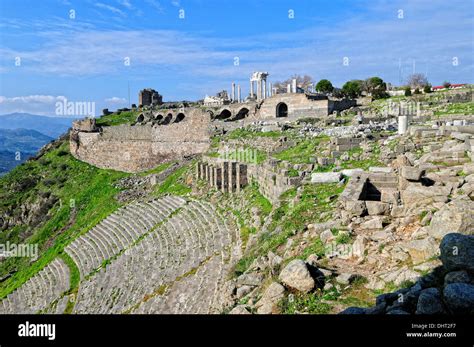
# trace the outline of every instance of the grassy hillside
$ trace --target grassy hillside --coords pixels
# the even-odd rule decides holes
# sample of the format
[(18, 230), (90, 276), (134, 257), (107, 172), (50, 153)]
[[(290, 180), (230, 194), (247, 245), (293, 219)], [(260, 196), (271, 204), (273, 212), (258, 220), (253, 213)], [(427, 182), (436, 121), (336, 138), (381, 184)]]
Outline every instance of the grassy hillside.
[[(114, 197), (118, 190), (113, 183), (129, 174), (99, 169), (77, 160), (70, 154), (67, 140), (59, 140), (38, 160), (29, 161), (19, 166), (0, 179), (0, 216), (5, 215), (12, 216), (16, 222), (14, 226), (9, 226), (0, 232), (0, 242), (39, 244), (39, 260), (30, 263), (30, 258), (8, 258), (0, 264), (0, 278), (12, 273), (11, 277), (0, 283), (0, 299), (5, 296), (23, 283), (63, 251), (64, 247), (78, 235), (87, 231), (101, 220), (119, 207)], [(29, 212), (29, 219), (25, 221), (25, 211)], [(36, 213), (31, 213), (39, 207)]]

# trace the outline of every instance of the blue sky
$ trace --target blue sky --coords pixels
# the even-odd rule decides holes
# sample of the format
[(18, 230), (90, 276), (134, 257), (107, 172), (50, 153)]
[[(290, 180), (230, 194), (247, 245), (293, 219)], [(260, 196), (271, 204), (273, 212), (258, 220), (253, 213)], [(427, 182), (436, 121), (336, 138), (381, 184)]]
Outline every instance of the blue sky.
[[(266, 71), (270, 74), (269, 81), (283, 80), (294, 74), (309, 74), (316, 81), (326, 77), (339, 87), (347, 80), (378, 75), (388, 82), (399, 85), (399, 63), (404, 78), (413, 71), (425, 73), (434, 86), (446, 80), (455, 83), (473, 83), (474, 71), (474, 16), (473, 1), (453, 0), (373, 0), (369, 1), (267, 0), (230, 1), (220, 0), (2, 0), (0, 4), (0, 113), (23, 112), (53, 115), (56, 100), (96, 102), (97, 110), (107, 107), (114, 109), (128, 105), (128, 83), (130, 87), (132, 103), (136, 103), (138, 90), (151, 86), (163, 95), (165, 100), (196, 100), (230, 87), (232, 81), (242, 85), (243, 96), (249, 92), (249, 77), (252, 71)], [(343, 65), (344, 56), (348, 58), (348, 66)], [(71, 9), (75, 12), (75, 18), (70, 18)], [(289, 11), (293, 11), (295, 18), (290, 18)], [(240, 64), (233, 64), (237, 56)], [(184, 18), (178, 17), (184, 9)], [(129, 58), (129, 67), (123, 63)], [(15, 65), (19, 57), (22, 64)]]

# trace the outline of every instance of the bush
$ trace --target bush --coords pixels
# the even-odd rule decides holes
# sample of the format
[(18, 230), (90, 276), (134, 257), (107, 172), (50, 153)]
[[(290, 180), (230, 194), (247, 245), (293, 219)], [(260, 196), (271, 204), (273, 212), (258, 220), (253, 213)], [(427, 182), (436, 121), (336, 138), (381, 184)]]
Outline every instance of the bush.
[(426, 93), (430, 93), (432, 92), (431, 87), (431, 85), (427, 84), (429, 85), (425, 85), (423, 89), (423, 92)]
[(321, 79), (316, 85), (316, 89), (318, 92), (325, 93), (330, 93), (332, 92), (334, 88), (332, 84), (329, 80), (325, 79)]
[(357, 81), (348, 81), (343, 85), (342, 90), (345, 96), (349, 98), (356, 98), (361, 95), (362, 90), (361, 88), (361, 84)]
[(420, 88), (416, 88), (414, 91), (414, 94), (421, 94), (420, 90), (418, 89)]
[(405, 87), (405, 90), (404, 95), (407, 96), (407, 97), (412, 95), (411, 90), (408, 86), (406, 89)]

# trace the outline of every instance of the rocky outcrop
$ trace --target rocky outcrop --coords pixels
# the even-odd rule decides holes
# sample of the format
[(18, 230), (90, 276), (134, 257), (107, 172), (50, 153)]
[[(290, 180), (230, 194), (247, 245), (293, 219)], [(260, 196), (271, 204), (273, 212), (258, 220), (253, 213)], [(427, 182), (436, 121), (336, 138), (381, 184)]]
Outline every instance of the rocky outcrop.
[(474, 232), (474, 202), (468, 198), (463, 198), (454, 200), (445, 205), (433, 215), (429, 229), (429, 233), (435, 238), (440, 239), (445, 235), (449, 233), (459, 233), (472, 235)]
[(440, 247), (442, 265), (436, 268), (429, 274), (421, 278), (411, 287), (401, 289), (395, 292), (384, 294), (377, 297), (375, 307), (368, 308), (350, 307), (340, 313), (345, 314), (470, 314), (474, 314), (474, 236), (454, 233), (450, 233), (443, 238)]

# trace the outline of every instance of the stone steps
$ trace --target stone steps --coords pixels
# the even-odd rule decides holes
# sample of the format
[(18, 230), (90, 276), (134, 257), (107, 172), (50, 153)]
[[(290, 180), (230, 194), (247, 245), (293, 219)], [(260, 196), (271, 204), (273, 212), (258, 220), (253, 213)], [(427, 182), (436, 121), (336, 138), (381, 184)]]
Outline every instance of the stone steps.
[[(168, 197), (168, 210), (157, 209), (160, 200), (147, 202), (148, 208), (141, 211), (148, 211), (147, 217), (156, 220), (162, 214), (174, 209), (181, 208), (178, 212), (132, 247), (128, 249), (109, 265), (81, 283), (74, 312), (79, 313), (122, 313), (130, 310), (134, 313), (185, 313), (210, 312), (212, 306), (219, 302), (219, 287), (225, 278), (227, 265), (225, 260), (228, 256), (228, 249), (237, 230), (229, 228), (211, 205), (195, 201), (187, 203), (181, 198)], [(160, 293), (166, 287), (166, 293)]]
[(53, 302), (59, 298), (61, 294), (69, 290), (70, 280), (69, 268), (60, 258), (56, 258), (44, 268), (20, 287), (1, 301), (0, 310), (0, 314), (33, 314), (48, 307)]
[(93, 228), (87, 233), (79, 237), (66, 247), (66, 251), (74, 260), (79, 268), (82, 278), (101, 266), (104, 261), (113, 257), (121, 251), (128, 247), (144, 234), (148, 232), (159, 223), (164, 220), (174, 211), (184, 205), (185, 201), (184, 199), (173, 197), (165, 197), (161, 199), (147, 202), (138, 202), (125, 206), (106, 218)]

